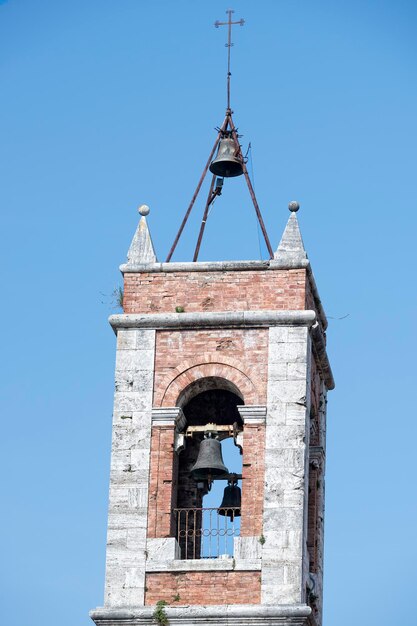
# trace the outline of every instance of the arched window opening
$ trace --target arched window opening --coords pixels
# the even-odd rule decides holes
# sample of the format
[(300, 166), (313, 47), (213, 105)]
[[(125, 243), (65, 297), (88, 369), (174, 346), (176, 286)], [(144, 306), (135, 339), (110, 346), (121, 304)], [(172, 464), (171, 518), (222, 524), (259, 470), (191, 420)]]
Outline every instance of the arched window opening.
[(175, 510), (177, 534), (182, 559), (233, 557), (234, 538), (240, 534), (240, 509), (239, 498), (241, 482), (242, 462), (241, 449), (237, 444), (237, 434), (243, 430), (243, 421), (236, 406), (245, 404), (237, 388), (227, 380), (214, 378), (199, 379), (184, 391), (180, 399), (185, 417), (187, 421), (185, 446), (179, 457), (177, 488), (177, 506)]

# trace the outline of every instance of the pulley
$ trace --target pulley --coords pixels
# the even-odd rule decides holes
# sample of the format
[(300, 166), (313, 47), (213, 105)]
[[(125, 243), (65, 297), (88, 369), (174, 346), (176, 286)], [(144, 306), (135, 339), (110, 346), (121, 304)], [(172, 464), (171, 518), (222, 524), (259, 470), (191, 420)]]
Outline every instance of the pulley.
[(222, 502), (218, 510), (218, 514), (220, 515), (229, 517), (232, 521), (236, 517), (241, 516), (240, 506), (241, 508), (241, 489), (233, 482), (229, 481), (228, 486), (225, 488)]
[(220, 141), (216, 158), (212, 162), (209, 168), (212, 173), (220, 177), (234, 177), (242, 175), (243, 173), (242, 159), (236, 156), (236, 146), (235, 142), (231, 136), (224, 136)]
[(196, 462), (189, 472), (195, 480), (205, 480), (210, 476), (214, 476), (218, 477), (223, 475), (228, 474), (228, 470), (223, 461), (220, 441), (214, 438), (210, 437), (202, 440), (199, 451), (198, 457)]

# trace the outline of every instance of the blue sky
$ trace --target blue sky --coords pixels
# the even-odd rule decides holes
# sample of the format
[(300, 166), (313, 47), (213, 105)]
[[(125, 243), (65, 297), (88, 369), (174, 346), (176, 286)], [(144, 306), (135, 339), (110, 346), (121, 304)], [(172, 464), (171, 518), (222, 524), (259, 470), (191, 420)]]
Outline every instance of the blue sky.
[[(88, 610), (102, 603), (115, 340), (106, 318), (116, 309), (111, 293), (122, 281), (117, 267), (123, 262), (138, 219), (136, 205), (146, 203), (152, 208), (148, 221), (160, 260), (167, 254), (225, 113), (225, 30), (212, 27), (215, 20), (226, 18), (224, 2), (109, 0), (10, 0), (0, 3), (1, 146), (2, 318), (2, 501), (2, 618), (10, 626), (89, 625)], [(412, 624), (416, 550), (415, 446), (416, 265), (417, 5), (409, 0), (325, 1), (289, 0), (254, 2), (236, 0), (233, 9), (247, 24), (235, 30), (232, 54), (232, 106), (245, 150), (251, 141), (254, 185), (271, 241), (276, 248), (288, 216), (287, 203), (294, 198), (300, 202), (299, 223), (329, 320), (328, 346), (337, 386), (329, 396), (326, 509), (325, 626)], [(200, 258), (212, 260), (266, 257), (244, 180), (228, 181), (210, 216)], [(202, 210), (202, 196), (174, 258), (191, 260)]]

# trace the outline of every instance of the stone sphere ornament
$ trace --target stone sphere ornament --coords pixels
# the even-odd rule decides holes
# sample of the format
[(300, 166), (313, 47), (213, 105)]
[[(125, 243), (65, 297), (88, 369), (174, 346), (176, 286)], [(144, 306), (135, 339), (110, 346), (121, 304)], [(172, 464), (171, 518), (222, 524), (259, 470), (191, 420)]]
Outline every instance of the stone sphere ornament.
[(138, 207), (138, 211), (141, 216), (147, 216), (150, 212), (150, 207), (145, 204), (143, 204)]
[(296, 201), (291, 201), (288, 206), (288, 209), (292, 212), (296, 212), (299, 210), (300, 206), (298, 202)]

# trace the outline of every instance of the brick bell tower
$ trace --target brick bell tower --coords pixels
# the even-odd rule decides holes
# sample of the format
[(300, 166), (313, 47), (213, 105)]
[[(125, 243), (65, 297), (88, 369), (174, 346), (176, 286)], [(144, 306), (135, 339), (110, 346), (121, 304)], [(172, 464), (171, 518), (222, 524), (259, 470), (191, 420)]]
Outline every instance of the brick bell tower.
[[(321, 626), (322, 603), (325, 441), (327, 392), (335, 386), (326, 352), (326, 319), (298, 226), (296, 201), (289, 204), (291, 214), (276, 253), (271, 247), (243, 156), (230, 105), (230, 57), (232, 25), (244, 25), (244, 20), (233, 21), (230, 9), (227, 22), (215, 22), (215, 27), (228, 26), (227, 108), (214, 145), (166, 262), (158, 263), (146, 221), (149, 207), (140, 207), (141, 218), (128, 252), (128, 262), (121, 266), (124, 282), (123, 314), (110, 316), (117, 343), (104, 606), (89, 613), (97, 626), (138, 626), (144, 624), (188, 626), (208, 624), (250, 626)], [(224, 179), (244, 175), (271, 260), (263, 261), (198, 262), (199, 250), (211, 204), (221, 193)], [(209, 168), (213, 175), (192, 263), (171, 262), (172, 255)], [(216, 489), (224, 485), (223, 499), (215, 501)]]
[[(109, 318), (117, 340), (106, 572), (105, 604), (89, 613), (97, 626), (127, 626), (145, 624), (321, 625), (322, 602), (325, 443), (327, 392), (335, 387), (326, 351), (326, 319), (296, 219), (297, 203), (290, 203), (290, 217), (273, 259), (266, 261), (190, 262), (157, 263), (144, 210), (128, 253), (128, 262), (120, 267), (124, 277), (124, 313)], [(241, 460), (241, 473), (229, 474), (211, 469), (207, 477), (192, 471), (207, 438), (224, 448), (228, 441)], [(218, 479), (230, 487), (241, 486), (241, 502), (229, 511), (204, 506), (207, 492)]]

